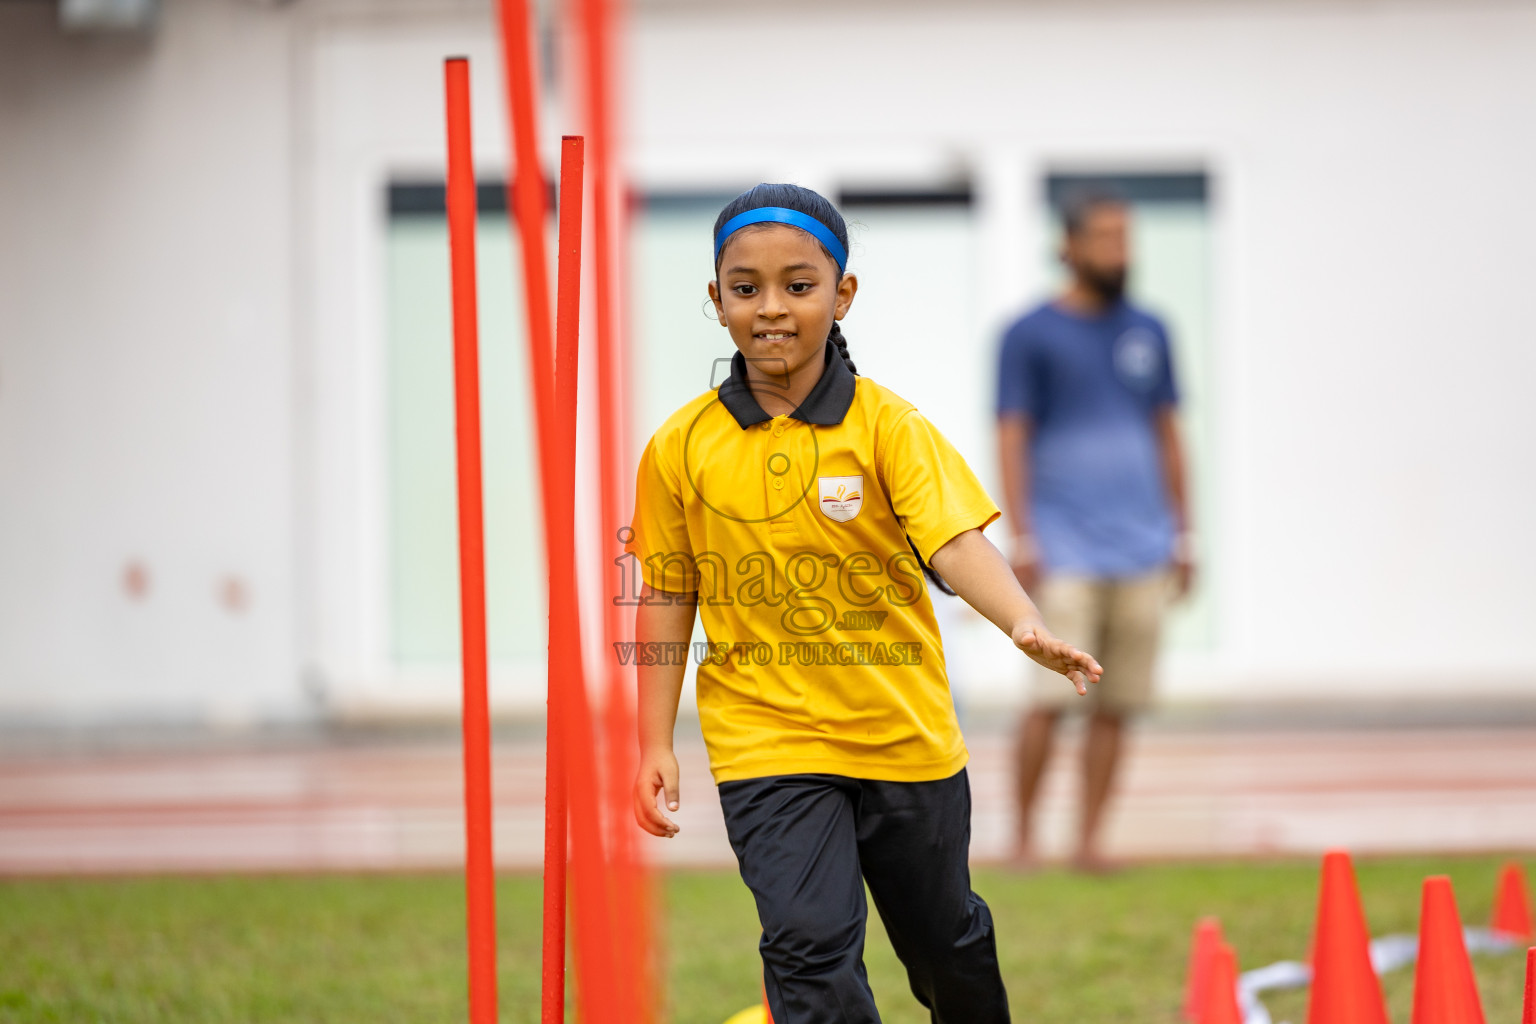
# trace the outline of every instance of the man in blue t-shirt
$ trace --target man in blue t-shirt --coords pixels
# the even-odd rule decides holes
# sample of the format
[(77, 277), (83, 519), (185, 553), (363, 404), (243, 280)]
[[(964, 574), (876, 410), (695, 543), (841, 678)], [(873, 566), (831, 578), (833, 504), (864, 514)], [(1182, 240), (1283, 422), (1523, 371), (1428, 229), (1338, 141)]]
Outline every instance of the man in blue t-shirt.
[[(1167, 333), (1160, 321), (1126, 301), (1128, 206), (1112, 193), (1075, 196), (1064, 212), (1062, 259), (1072, 274), (1064, 293), (1021, 318), (1008, 329), (1001, 348), (997, 396), (998, 435), (1005, 505), (1013, 534), (1010, 562), (1055, 634), (1097, 654), (1105, 672), (1085, 704), (1090, 715), (1084, 747), (1083, 801), (1073, 865), (1085, 871), (1108, 869), (1098, 847), (1099, 829), (1114, 781), (1125, 720), (1148, 706), (1163, 608), (1171, 588), (1180, 597), (1189, 590), (1193, 569), (1183, 455), (1176, 422), (1177, 391)], [(1078, 698), (1070, 689), (1037, 676), (1018, 742), (1016, 783), (1019, 814), (1016, 859), (1026, 864), (1035, 859), (1030, 830), (1036, 793), (1059, 717)]]

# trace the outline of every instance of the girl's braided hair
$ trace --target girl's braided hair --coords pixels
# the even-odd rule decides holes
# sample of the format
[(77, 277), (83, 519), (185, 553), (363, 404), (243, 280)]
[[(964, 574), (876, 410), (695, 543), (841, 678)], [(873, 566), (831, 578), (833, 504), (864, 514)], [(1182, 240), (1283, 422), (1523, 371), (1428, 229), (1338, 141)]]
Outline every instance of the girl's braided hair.
[[(789, 183), (762, 183), (740, 194), (722, 209), (714, 224), (711, 237), (715, 238), (728, 221), (747, 211), (767, 207), (778, 207), (797, 211), (812, 217), (828, 228), (842, 245), (845, 252), (850, 250), (846, 221), (829, 200), (813, 190)], [(955, 592), (923, 558), (908, 535), (908, 544), (922, 571), (931, 584), (942, 592), (953, 596)], [(834, 320), (827, 339), (831, 342), (850, 372), (858, 374), (839, 323)], [(835, 266), (838, 262), (823, 245), (824, 252)], [(719, 261), (717, 257), (715, 269), (718, 278)], [(839, 269), (839, 281), (844, 273)]]

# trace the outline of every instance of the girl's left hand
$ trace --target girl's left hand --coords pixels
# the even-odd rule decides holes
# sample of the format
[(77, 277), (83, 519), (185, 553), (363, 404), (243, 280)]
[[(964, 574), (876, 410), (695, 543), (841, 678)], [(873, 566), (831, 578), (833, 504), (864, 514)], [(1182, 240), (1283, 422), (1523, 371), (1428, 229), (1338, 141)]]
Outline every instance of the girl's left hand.
[(1097, 683), (1102, 676), (1102, 668), (1092, 656), (1053, 636), (1041, 623), (1022, 624), (1015, 629), (1012, 638), (1015, 645), (1042, 666), (1065, 675), (1074, 686), (1079, 695), (1087, 695), (1087, 683)]

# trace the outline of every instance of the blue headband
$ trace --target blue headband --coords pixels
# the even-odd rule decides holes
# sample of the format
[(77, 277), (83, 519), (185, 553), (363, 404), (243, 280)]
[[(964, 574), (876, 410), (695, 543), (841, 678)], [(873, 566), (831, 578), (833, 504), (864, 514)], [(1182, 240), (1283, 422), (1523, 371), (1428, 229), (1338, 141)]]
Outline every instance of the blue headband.
[(826, 225), (810, 215), (791, 209), (779, 207), (763, 207), (747, 211), (732, 218), (723, 225), (715, 240), (715, 257), (717, 262), (726, 240), (736, 231), (751, 224), (764, 222), (785, 224), (799, 228), (809, 233), (819, 241), (833, 257), (841, 271), (846, 270), (847, 254), (843, 245)]

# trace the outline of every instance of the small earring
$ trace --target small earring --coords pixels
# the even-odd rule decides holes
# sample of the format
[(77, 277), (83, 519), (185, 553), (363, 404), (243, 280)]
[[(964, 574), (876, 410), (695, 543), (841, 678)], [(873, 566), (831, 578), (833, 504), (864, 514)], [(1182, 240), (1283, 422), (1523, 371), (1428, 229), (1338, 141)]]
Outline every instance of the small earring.
[(702, 314), (707, 318), (714, 320), (718, 320), (719, 316), (714, 307), (714, 300), (706, 298), (701, 308)]

